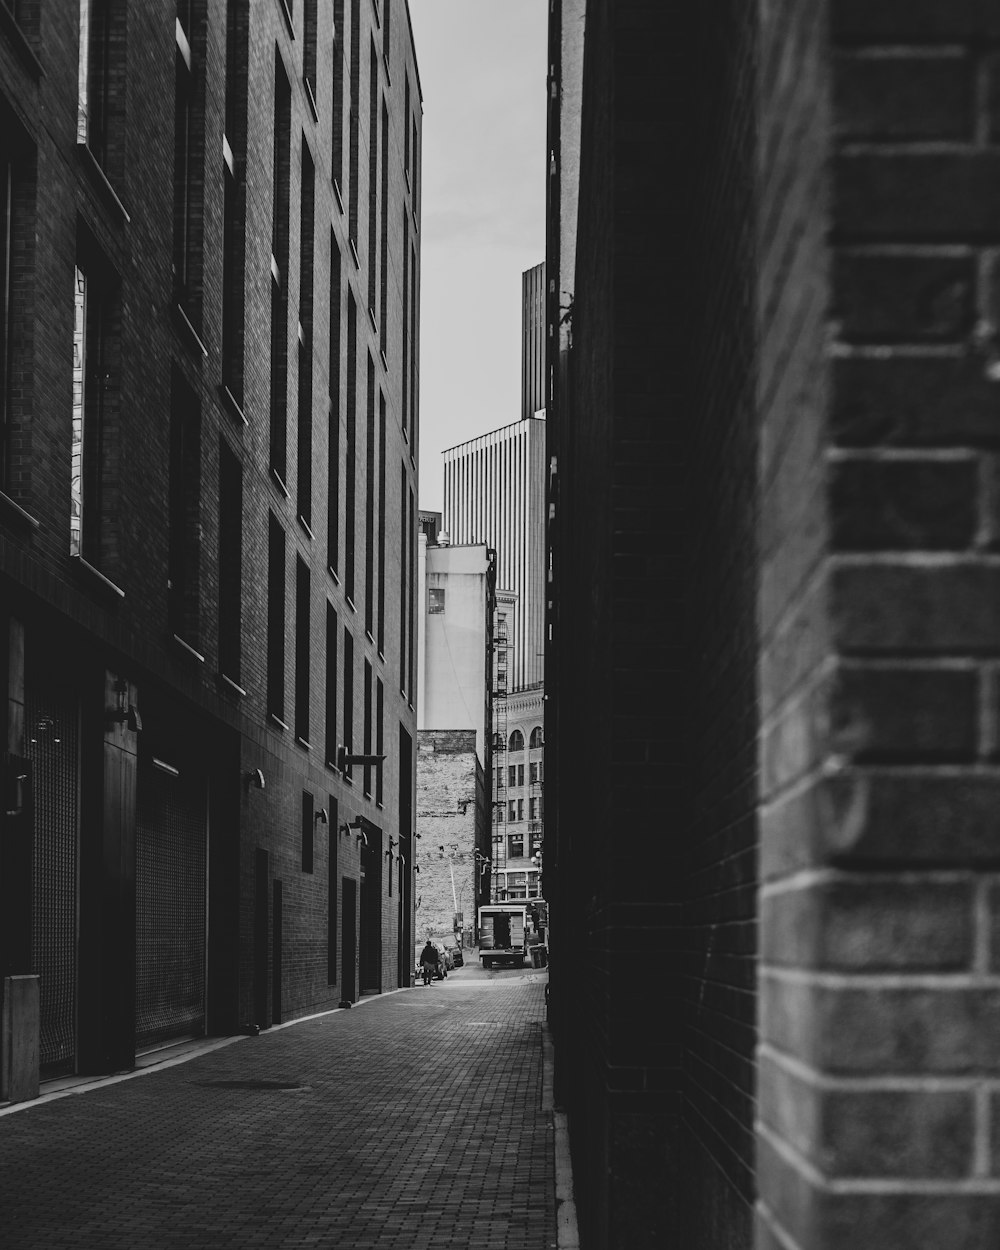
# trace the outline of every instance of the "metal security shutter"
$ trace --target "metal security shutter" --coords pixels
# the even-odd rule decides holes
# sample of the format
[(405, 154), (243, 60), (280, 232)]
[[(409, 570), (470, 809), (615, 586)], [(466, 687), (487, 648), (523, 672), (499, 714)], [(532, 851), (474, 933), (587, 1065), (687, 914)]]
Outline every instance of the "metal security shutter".
[(203, 781), (166, 771), (151, 761), (140, 761), (136, 853), (136, 1048), (146, 1047), (175, 1038), (204, 1034), (205, 1025), (206, 829), (206, 799)]
[(79, 801), (78, 784), (79, 721), (77, 700), (71, 692), (40, 691), (29, 685), (26, 690), (26, 753), (33, 770), (34, 836), (32, 897), (32, 971), (40, 977), (40, 1067), (44, 1077), (74, 1071), (76, 1044), (77, 972), (76, 944), (77, 930)]

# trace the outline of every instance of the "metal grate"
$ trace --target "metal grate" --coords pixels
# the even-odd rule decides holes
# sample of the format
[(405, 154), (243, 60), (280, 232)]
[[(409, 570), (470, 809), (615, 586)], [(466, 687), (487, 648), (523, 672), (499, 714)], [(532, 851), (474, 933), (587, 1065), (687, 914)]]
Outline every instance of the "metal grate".
[(77, 701), (72, 691), (38, 690), (29, 685), (26, 690), (26, 754), (33, 767), (34, 835), (32, 898), (32, 972), (40, 977), (40, 1065), (43, 1076), (53, 1076), (74, 1070), (77, 993), (76, 947), (79, 810), (78, 784), (79, 718)]
[(174, 1038), (205, 1033), (205, 938), (206, 800), (203, 782), (141, 760), (136, 847), (136, 1047), (147, 1046)]

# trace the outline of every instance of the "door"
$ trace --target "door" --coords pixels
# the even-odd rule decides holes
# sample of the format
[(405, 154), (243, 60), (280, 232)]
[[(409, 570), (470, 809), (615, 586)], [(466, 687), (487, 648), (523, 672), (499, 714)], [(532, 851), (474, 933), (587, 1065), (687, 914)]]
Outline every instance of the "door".
[(267, 851), (257, 849), (255, 853), (254, 934), (254, 1021), (260, 1029), (268, 1026), (268, 951), (269, 921), (269, 856)]
[(282, 1017), (282, 881), (274, 880), (273, 887), (272, 927), (272, 1024), (281, 1023)]
[(357, 936), (357, 885), (354, 879), (345, 877), (342, 881), (341, 935), (342, 963), (342, 1001), (353, 1002), (357, 1000), (357, 963), (358, 959)]

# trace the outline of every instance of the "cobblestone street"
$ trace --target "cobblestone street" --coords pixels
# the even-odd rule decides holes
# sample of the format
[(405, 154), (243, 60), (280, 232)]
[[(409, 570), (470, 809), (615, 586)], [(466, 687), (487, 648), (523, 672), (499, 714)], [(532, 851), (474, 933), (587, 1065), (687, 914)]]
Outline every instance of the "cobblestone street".
[(0, 1243), (8, 1250), (32, 1247), (321, 1247), (498, 1250), (547, 1250), (557, 1243), (553, 1118), (544, 1057), (544, 971), (484, 975), (474, 961), (445, 981), (364, 1000), (356, 1006), (232, 1042), (181, 1063), (148, 1069), (135, 1077), (0, 1113)]

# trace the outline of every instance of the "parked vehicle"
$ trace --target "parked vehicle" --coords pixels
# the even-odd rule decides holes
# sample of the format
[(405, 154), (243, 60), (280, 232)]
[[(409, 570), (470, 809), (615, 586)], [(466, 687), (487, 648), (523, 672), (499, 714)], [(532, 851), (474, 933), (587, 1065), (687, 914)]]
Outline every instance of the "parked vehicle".
[(480, 960), (482, 967), (487, 969), (497, 966), (523, 966), (526, 958), (527, 918), (527, 908), (526, 904), (496, 903), (481, 907), (478, 914)]
[(451, 958), (453, 967), (464, 967), (464, 957), (462, 949), (457, 946), (447, 946), (446, 948)]

